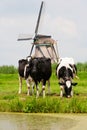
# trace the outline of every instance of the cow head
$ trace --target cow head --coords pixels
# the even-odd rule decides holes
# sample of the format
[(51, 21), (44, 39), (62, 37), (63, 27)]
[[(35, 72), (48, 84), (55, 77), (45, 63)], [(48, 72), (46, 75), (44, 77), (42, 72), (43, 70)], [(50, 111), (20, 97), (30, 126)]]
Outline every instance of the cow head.
[(27, 56), (29, 57), (26, 57), (26, 60), (27, 62), (24, 67), (24, 78), (27, 79), (28, 78), (30, 74), (30, 68), (31, 70), (30, 65), (31, 64), (29, 64), (31, 59), (33, 58), (31, 56)]
[(32, 69), (32, 74), (36, 74), (37, 70), (38, 62), (37, 58), (35, 58), (31, 60), (30, 63), (29, 63)]
[(71, 91), (72, 93), (72, 87), (77, 85), (77, 83), (73, 83), (69, 80), (67, 80), (61, 83), (58, 84), (62, 86), (63, 86), (63, 87), (65, 91), (66, 97), (71, 97), (72, 96)]
[(37, 67), (37, 58), (31, 58), (28, 62), (27, 67), (26, 65), (26, 70), (25, 77), (26, 79), (26, 76), (31, 75), (32, 76), (33, 74), (33, 77), (36, 77)]
[(28, 65), (28, 61), (26, 59), (22, 59), (18, 61), (18, 72), (21, 77), (24, 77), (24, 70), (27, 63)]

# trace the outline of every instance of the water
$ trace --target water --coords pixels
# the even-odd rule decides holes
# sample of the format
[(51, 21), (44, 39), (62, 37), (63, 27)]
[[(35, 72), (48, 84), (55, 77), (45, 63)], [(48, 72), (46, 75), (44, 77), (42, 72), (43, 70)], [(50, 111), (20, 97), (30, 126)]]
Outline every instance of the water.
[(54, 116), (42, 114), (19, 114), (11, 113), (13, 114), (7, 113), (0, 113), (0, 130), (67, 130), (71, 128), (75, 125), (75, 121), (72, 119), (62, 117)]

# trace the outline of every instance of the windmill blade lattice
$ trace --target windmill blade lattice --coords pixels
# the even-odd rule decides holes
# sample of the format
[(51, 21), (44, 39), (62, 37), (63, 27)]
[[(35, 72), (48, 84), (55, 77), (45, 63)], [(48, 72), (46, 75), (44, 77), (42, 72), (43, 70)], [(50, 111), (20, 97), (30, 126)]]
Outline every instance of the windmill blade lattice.
[(35, 33), (35, 37), (38, 33), (38, 30), (40, 22), (41, 15), (44, 3), (43, 1), (42, 1), (39, 13), (36, 26)]

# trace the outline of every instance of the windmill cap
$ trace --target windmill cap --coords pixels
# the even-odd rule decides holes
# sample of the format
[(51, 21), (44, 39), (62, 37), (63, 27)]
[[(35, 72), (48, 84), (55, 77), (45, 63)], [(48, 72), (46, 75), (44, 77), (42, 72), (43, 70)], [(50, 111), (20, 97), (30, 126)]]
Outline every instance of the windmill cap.
[(54, 39), (50, 38), (43, 37), (45, 38), (38, 38), (35, 42), (35, 44), (56, 44), (57, 43)]

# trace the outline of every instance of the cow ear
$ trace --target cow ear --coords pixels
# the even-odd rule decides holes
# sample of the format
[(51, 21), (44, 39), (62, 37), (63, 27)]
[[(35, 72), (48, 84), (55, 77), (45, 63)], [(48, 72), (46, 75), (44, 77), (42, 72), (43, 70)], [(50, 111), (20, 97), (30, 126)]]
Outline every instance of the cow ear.
[(65, 83), (60, 83), (59, 81), (59, 85), (65, 85)]
[(75, 86), (79, 83), (70, 83), (74, 86)]

